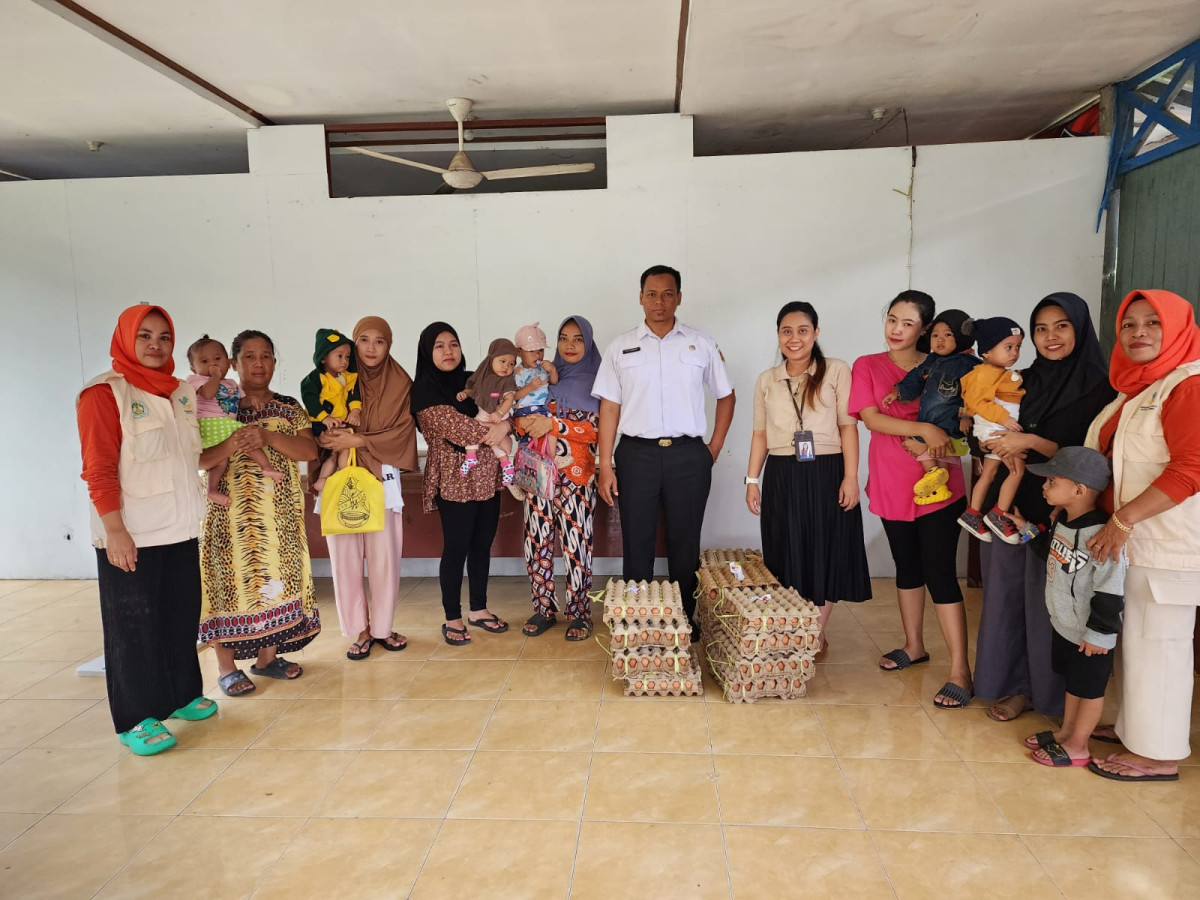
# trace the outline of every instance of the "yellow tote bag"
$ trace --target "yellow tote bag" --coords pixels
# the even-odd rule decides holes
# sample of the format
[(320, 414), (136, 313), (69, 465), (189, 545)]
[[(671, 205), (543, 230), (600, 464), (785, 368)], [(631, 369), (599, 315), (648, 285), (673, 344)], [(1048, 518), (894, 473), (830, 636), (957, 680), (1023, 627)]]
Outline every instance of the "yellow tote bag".
[(328, 477), (321, 494), (321, 535), (351, 534), (382, 531), (384, 527), (384, 489), (382, 483), (372, 475), (369, 470), (357, 466), (356, 449), (351, 447), (347, 466)]

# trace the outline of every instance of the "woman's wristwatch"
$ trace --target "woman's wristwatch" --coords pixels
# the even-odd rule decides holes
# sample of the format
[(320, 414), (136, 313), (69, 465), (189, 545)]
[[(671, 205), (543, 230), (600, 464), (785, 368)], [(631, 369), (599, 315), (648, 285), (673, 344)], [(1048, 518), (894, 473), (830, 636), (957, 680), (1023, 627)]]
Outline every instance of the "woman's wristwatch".
[(749, 485), (758, 485), (760, 480), (756, 477), (746, 476), (744, 479), (744, 484)]

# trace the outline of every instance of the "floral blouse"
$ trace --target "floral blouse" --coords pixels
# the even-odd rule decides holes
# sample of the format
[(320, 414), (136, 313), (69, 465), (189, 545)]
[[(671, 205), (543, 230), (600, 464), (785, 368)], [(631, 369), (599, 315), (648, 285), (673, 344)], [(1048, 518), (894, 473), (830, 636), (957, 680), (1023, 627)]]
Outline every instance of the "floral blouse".
[(581, 486), (589, 484), (595, 478), (598, 434), (598, 414), (585, 411), (564, 408), (556, 411), (554, 416), (556, 445), (555, 450), (556, 463), (563, 478)]
[(424, 475), (423, 508), (426, 513), (434, 513), (438, 497), (454, 502), (482, 501), (489, 499), (502, 488), (502, 473), (498, 460), (490, 449), (477, 455), (477, 465), (464, 477), (459, 473), (465, 454), (464, 449), (467, 444), (481, 444), (491, 426), (463, 415), (449, 405), (439, 405), (422, 410), (416, 414), (418, 424), (428, 446)]

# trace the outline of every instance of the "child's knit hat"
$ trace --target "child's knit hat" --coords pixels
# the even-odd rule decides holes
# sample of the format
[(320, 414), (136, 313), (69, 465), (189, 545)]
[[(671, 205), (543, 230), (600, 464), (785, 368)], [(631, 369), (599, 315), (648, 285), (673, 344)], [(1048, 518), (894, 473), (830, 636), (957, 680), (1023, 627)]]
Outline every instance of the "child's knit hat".
[(547, 337), (544, 331), (538, 327), (539, 323), (535, 322), (531, 325), (522, 326), (517, 330), (514, 342), (518, 350), (529, 351), (544, 350), (547, 346)]
[(939, 323), (945, 324), (951, 331), (955, 340), (955, 352), (961, 352), (970, 348), (974, 342), (974, 329), (975, 323), (966, 312), (956, 309), (950, 309), (944, 311), (936, 316), (931, 324), (931, 328)]
[(1014, 336), (1024, 336), (1024, 331), (1016, 321), (1006, 317), (995, 317), (991, 318), (974, 320), (974, 334), (978, 352), (982, 354), (987, 352), (1003, 341)]
[[(354, 343), (350, 337), (335, 329), (318, 329), (316, 333), (313, 360), (315, 368), (320, 369), (323, 361), (330, 352), (343, 345), (348, 346), (353, 350)], [(351, 355), (350, 371), (355, 371), (355, 361), (353, 351)]]

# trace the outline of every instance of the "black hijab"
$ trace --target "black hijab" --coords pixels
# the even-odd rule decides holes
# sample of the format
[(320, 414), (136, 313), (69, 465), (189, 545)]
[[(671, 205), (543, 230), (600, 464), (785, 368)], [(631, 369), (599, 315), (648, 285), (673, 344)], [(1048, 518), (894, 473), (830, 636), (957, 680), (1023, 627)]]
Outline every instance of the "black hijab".
[(474, 417), (478, 411), (476, 404), (469, 397), (461, 402), (455, 396), (465, 389), (466, 382), (471, 373), (466, 370), (464, 358), (452, 371), (443, 371), (434, 364), (432, 353), (437, 336), (448, 331), (458, 340), (458, 334), (452, 326), (443, 322), (434, 322), (424, 329), (419, 338), (415, 371), (416, 375), (412, 391), (411, 408), (413, 415), (431, 407), (444, 405), (449, 406), (464, 415)]
[(1034, 333), (1037, 316), (1044, 308), (1056, 306), (1063, 310), (1074, 328), (1075, 344), (1070, 355), (1060, 360), (1050, 360), (1038, 355), (1033, 362), (1022, 374), (1025, 393), (1020, 409), (1019, 422), (1024, 430), (1045, 435), (1043, 428), (1053, 425), (1054, 420), (1070, 414), (1083, 398), (1090, 396), (1099, 386), (1109, 384), (1108, 367), (1094, 329), (1086, 302), (1074, 293), (1059, 292), (1048, 295), (1035, 306), (1030, 317), (1030, 335)]

